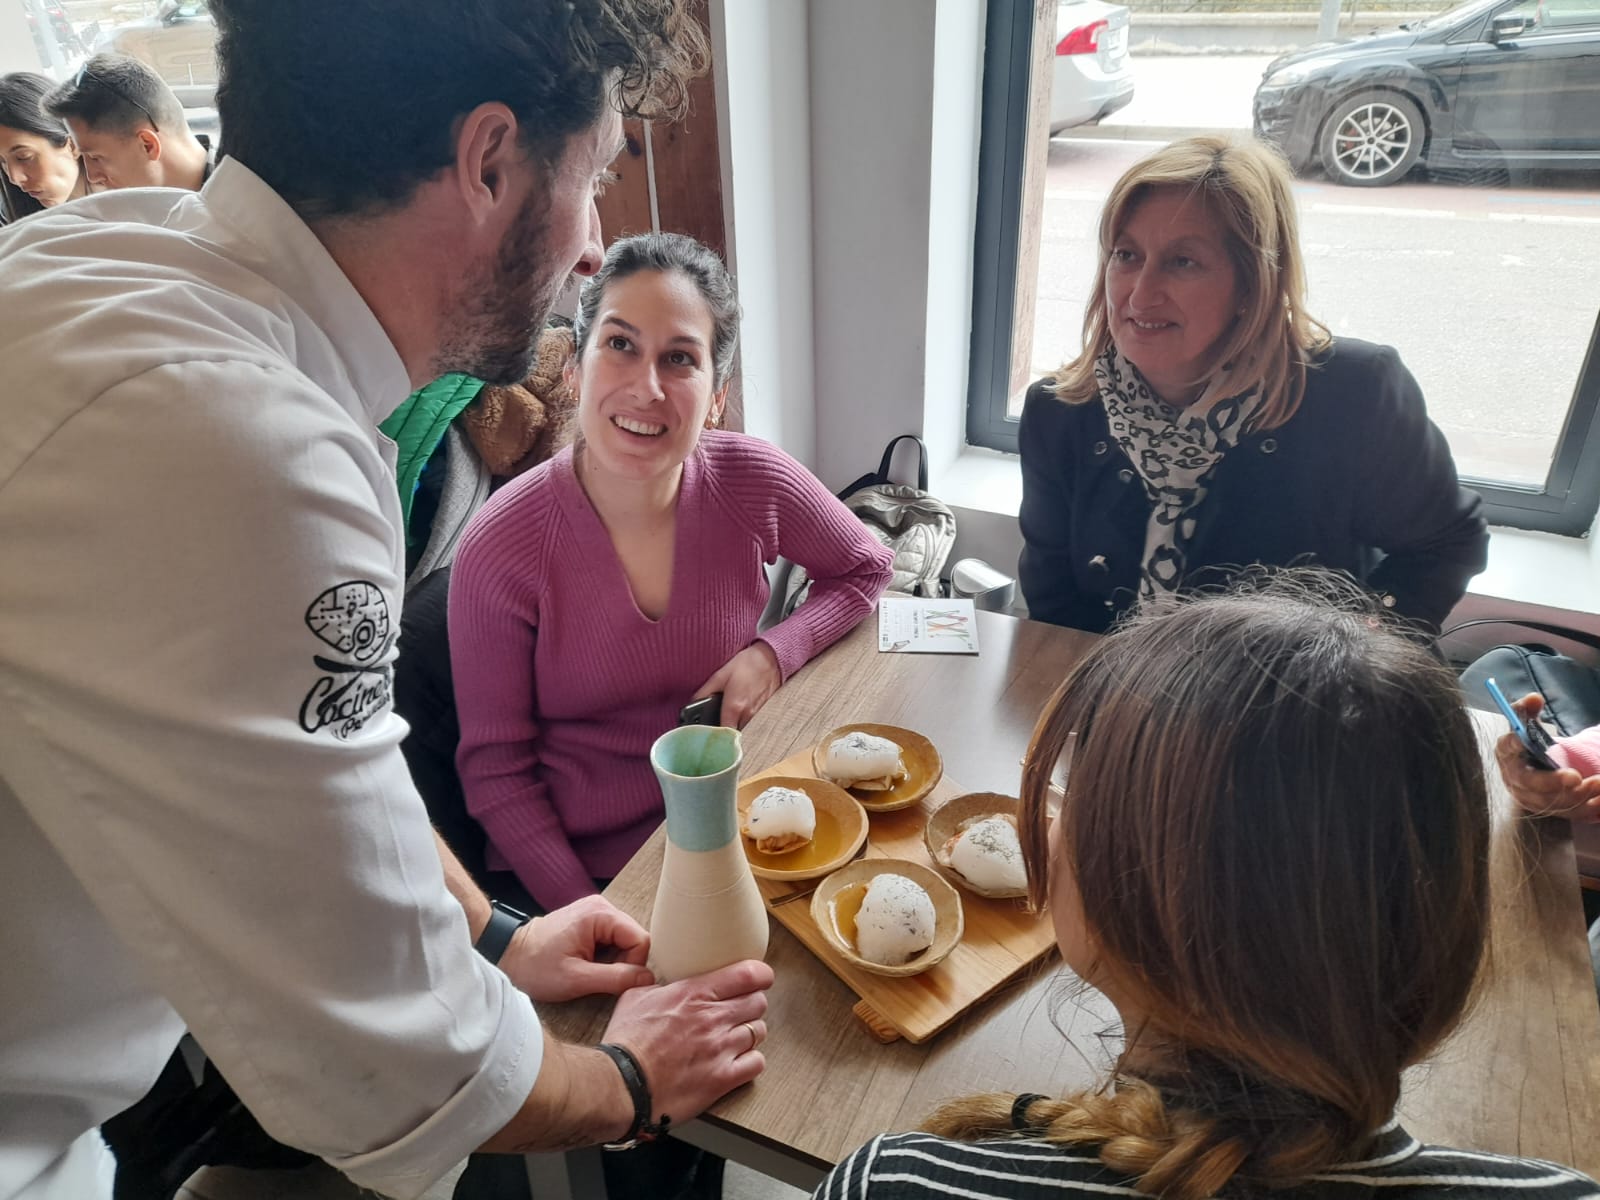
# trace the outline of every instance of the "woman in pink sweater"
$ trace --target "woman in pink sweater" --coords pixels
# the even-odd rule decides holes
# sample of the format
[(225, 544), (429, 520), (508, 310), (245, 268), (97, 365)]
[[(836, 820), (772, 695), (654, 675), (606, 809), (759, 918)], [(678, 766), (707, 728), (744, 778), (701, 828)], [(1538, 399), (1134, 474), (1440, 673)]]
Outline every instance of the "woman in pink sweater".
[[(739, 317), (732, 281), (716, 254), (687, 236), (650, 234), (617, 242), (583, 292), (575, 322), (576, 352), (567, 374), (579, 397), (577, 444), (499, 491), (470, 524), (455, 561), (450, 594), (450, 646), (461, 732), (457, 761), (469, 810), (489, 835), (489, 867), (512, 870), (539, 906), (568, 904), (618, 872), (663, 818), (662, 800), (646, 755), (690, 700), (721, 692), (723, 724), (742, 726), (792, 673), (866, 617), (889, 582), (891, 555), (803, 466), (761, 439), (716, 430), (726, 401)], [(764, 567), (781, 554), (803, 566), (816, 581), (806, 604), (760, 636), (755, 628), (769, 596)]]

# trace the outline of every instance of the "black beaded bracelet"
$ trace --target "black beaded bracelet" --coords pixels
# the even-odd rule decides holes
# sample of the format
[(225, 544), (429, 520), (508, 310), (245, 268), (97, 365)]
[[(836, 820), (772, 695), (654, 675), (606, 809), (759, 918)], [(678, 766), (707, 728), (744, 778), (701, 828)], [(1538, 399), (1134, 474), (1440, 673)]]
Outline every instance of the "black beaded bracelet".
[(603, 1150), (626, 1150), (645, 1143), (652, 1142), (667, 1134), (671, 1119), (666, 1113), (658, 1123), (651, 1120), (653, 1101), (648, 1084), (636, 1057), (625, 1047), (616, 1044), (600, 1043), (597, 1048), (606, 1054), (616, 1065), (631, 1096), (634, 1107), (634, 1121), (621, 1139), (603, 1144)]

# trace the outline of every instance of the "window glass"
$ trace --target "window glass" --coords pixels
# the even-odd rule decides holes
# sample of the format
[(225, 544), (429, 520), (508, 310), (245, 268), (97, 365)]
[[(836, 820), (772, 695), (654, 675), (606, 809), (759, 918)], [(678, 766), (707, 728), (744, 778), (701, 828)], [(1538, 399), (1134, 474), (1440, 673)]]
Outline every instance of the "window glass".
[[(1005, 446), (1006, 419), (1017, 417), (1026, 385), (1079, 354), (1085, 304), (1097, 270), (1097, 220), (1110, 188), (1125, 169), (1166, 141), (1198, 132), (1264, 138), (1280, 147), (1293, 164), (1311, 311), (1336, 334), (1393, 345), (1415, 375), (1464, 475), (1525, 490), (1545, 487), (1569, 415), (1600, 301), (1600, 90), (1600, 0), (1474, 0), (1446, 9), (1392, 5), (1377, 13), (1341, 7), (1339, 42), (1318, 45), (1319, 5), (1308, 4), (1075, 0), (1059, 5), (1051, 65), (1051, 132), (1038, 182), (1022, 195), (1015, 310), (1027, 319), (1015, 331), (1004, 409), (975, 385), (974, 405), (988, 404), (995, 445)], [(1489, 41), (1493, 17), (1525, 14), (1539, 34), (1502, 45)], [(1036, 254), (1027, 245), (1031, 213), (1039, 230)]]

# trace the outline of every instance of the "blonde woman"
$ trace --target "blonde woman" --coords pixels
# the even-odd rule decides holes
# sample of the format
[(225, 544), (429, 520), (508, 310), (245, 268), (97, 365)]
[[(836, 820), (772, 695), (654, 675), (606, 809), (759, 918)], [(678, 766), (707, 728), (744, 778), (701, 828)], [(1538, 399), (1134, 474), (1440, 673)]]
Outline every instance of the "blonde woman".
[(1114, 187), (1101, 217), (1099, 274), (1085, 315), (1083, 353), (1027, 392), (1019, 435), (1023, 472), (1021, 584), (1031, 617), (1096, 632), (1142, 601), (1224, 581), (1242, 566), (1314, 563), (1349, 573), (1396, 613), (1435, 631), (1485, 561), (1487, 534), (1476, 495), (1461, 487), (1446, 440), (1428, 418), (1419, 386), (1391, 348), (1331, 335), (1305, 310), (1305, 280), (1288, 169), (1277, 153), (1258, 143), (1200, 136), (1171, 144), (1131, 168)]
[[(919, 1133), (879, 1137), (840, 1164), (817, 1193), (824, 1200), (1094, 1200), (1145, 1195), (1171, 1200), (1273, 1196), (1281, 1200), (1594, 1200), (1600, 1187), (1574, 1170), (1544, 1162), (1419, 1144), (1394, 1118), (1403, 1071), (1427, 1058), (1456, 1025), (1475, 987), (1487, 931), (1489, 810), (1477, 740), (1452, 672), (1356, 597), (1337, 609), (1296, 588), (1197, 598), (1162, 616), (1141, 615), (1097, 644), (1063, 684), (1036, 729), (1024, 772), (1022, 836), (1033, 902), (1049, 909), (1065, 962), (1120, 1010), (1125, 1040), (1112, 1074), (1101, 1086), (1072, 1096), (982, 1095), (946, 1104)], [(1072, 734), (1077, 734), (1059, 818), (1047, 829), (1047, 787)]]

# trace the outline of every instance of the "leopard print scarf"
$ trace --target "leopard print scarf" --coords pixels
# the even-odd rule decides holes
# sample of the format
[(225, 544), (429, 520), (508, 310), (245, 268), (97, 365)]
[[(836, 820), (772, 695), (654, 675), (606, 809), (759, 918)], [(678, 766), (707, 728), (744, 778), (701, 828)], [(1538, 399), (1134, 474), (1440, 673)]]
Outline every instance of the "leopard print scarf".
[(1112, 344), (1096, 362), (1095, 371), (1111, 434), (1141, 479), (1153, 506), (1147, 529), (1139, 583), (1140, 604), (1178, 589), (1184, 575), (1187, 550), (1197, 525), (1193, 513), (1205, 498), (1212, 470), (1227, 450), (1236, 445), (1247, 422), (1260, 406), (1260, 390), (1228, 396), (1229, 371), (1219, 371), (1196, 401), (1183, 409), (1173, 409), (1153, 393), (1133, 365)]

